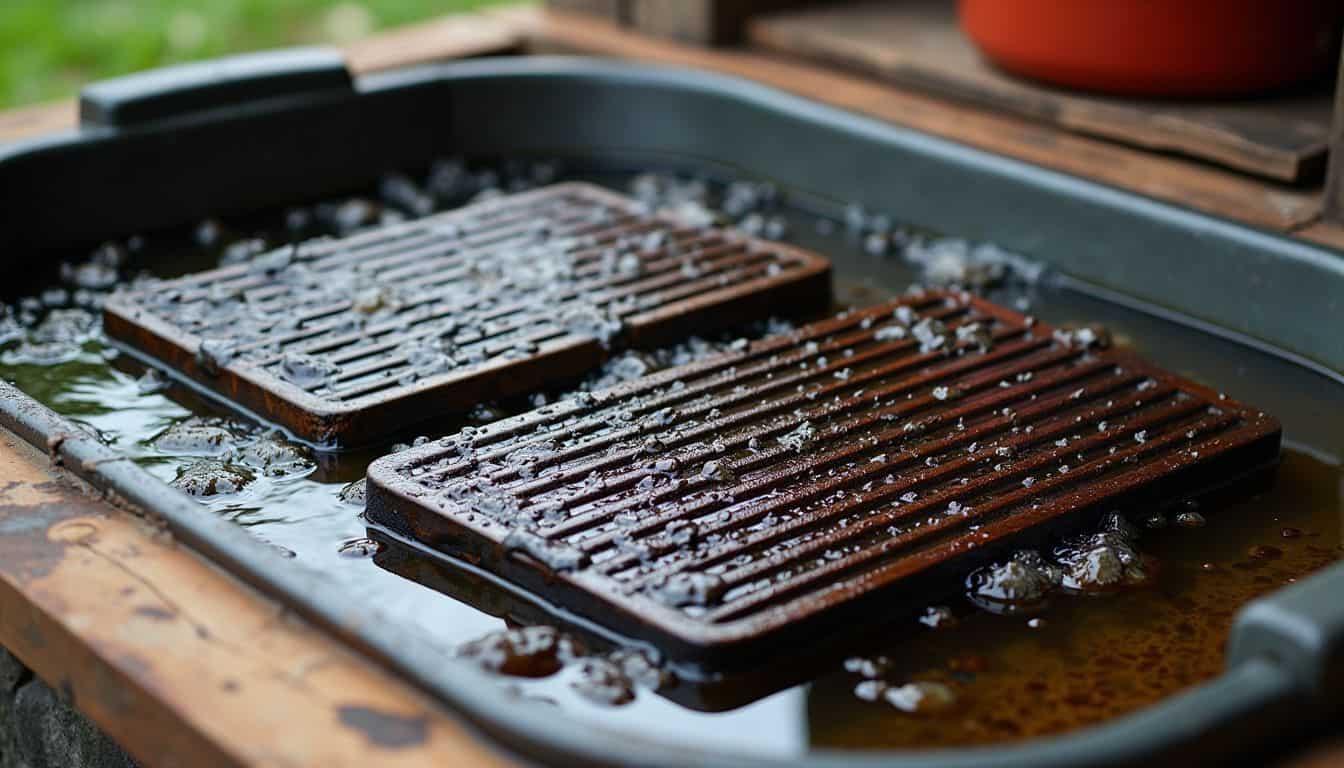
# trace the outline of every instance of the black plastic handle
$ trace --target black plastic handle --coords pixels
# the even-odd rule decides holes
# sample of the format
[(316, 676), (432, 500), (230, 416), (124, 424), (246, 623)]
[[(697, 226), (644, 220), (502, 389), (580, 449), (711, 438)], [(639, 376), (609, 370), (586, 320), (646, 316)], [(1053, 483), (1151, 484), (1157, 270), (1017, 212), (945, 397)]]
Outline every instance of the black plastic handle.
[(1229, 641), (1227, 656), (1230, 667), (1258, 657), (1267, 658), (1283, 666), (1296, 680), (1299, 687), (1338, 708), (1344, 706), (1340, 697), (1344, 692), (1344, 598), (1344, 564), (1336, 564), (1324, 572), (1249, 603), (1237, 616)]
[(80, 126), (125, 128), (201, 111), (246, 104), (276, 97), (335, 91), (352, 92), (352, 79), (341, 52), (328, 48), (296, 48), (234, 56), (167, 67), (102, 81), (85, 86), (80, 95)]

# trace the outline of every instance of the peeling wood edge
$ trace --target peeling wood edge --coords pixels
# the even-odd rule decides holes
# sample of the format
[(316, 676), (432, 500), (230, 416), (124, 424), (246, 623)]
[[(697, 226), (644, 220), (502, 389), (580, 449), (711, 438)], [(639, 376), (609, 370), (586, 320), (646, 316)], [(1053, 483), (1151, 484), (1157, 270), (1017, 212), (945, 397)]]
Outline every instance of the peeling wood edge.
[(145, 765), (428, 765), (501, 766), (508, 761), (449, 714), (330, 637), (296, 620), (284, 608), (261, 598), (204, 559), (142, 527), (137, 519), (106, 505), (104, 498), (61, 468), (47, 466), (47, 457), (17, 434), (0, 431), (0, 462), (12, 479), (0, 491), (0, 640), (68, 703), (79, 708)]
[[(6, 619), (0, 623), (0, 644), (10, 650), (68, 703), (87, 715), (138, 760), (148, 762), (161, 748), (172, 754), (191, 757), (193, 766), (242, 766), (244, 762), (195, 729), (184, 725), (170, 704), (144, 689), (139, 681), (114, 664), (106, 663), (95, 647), (30, 602), (23, 592), (0, 579), (0, 607)], [(153, 748), (146, 744), (142, 734), (150, 734), (158, 744)], [(110, 701), (115, 695), (119, 700), (114, 705)]]

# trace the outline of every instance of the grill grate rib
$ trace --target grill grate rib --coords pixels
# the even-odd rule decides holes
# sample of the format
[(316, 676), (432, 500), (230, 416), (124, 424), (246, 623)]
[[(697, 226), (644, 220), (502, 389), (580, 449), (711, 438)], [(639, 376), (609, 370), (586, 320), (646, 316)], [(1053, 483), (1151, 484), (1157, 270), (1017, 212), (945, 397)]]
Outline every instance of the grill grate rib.
[(339, 239), (319, 239), (265, 254), (255, 261), (137, 287), (112, 297), (104, 311), (108, 333), (310, 441), (336, 447), (389, 434), (433, 415), (465, 410), (478, 401), (534, 390), (589, 370), (614, 346), (650, 346), (695, 330), (727, 327), (778, 314), (822, 311), (829, 300), (829, 264), (817, 254), (644, 211), (636, 202), (587, 184), (568, 183), (472, 205), (458, 210)]
[(1079, 524), (1122, 503), (1166, 503), (1260, 467), (1278, 455), (1279, 426), (1271, 417), (1159, 369), (1122, 350), (1102, 349), (988, 302), (953, 293), (930, 293), (843, 315), (711, 360), (545, 408), (380, 459), (368, 469), (369, 518), (444, 551), (470, 557), (569, 610), (633, 636), (655, 641), (670, 654), (704, 661), (817, 627), (859, 606), (931, 599), (917, 588), (1042, 533), (1044, 524)]

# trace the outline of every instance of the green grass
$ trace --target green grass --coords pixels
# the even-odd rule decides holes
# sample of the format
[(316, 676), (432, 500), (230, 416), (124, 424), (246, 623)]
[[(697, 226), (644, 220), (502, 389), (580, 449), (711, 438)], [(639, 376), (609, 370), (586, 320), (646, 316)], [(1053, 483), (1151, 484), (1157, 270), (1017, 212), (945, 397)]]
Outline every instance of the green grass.
[(87, 81), (172, 63), (242, 51), (302, 44), (347, 42), (378, 29), (499, 2), (495, 0), (361, 0), (357, 2), (330, 2), (311, 0), (0, 0), (0, 108), (72, 96)]

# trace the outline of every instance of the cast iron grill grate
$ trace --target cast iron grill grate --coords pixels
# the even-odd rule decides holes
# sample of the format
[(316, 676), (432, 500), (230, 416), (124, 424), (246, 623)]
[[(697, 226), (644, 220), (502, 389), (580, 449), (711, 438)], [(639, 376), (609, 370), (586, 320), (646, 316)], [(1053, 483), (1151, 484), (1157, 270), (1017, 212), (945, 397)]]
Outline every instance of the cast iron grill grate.
[(1010, 310), (959, 294), (932, 293), (837, 317), (727, 355), (448, 437), (377, 461), (368, 472), (368, 517), (439, 550), (476, 560), (556, 604), (620, 632), (653, 641), (673, 656), (712, 662), (793, 632), (801, 634), (865, 610), (916, 609), (934, 599), (924, 586), (1064, 525), (1083, 525), (1121, 504), (1161, 503), (1219, 484), (1277, 457), (1279, 426), (1271, 417), (1101, 343), (1088, 332), (1054, 331)]
[(568, 183), (479, 203), (462, 209), (343, 238), (314, 240), (264, 254), (251, 262), (140, 286), (112, 297), (104, 314), (108, 333), (244, 406), (314, 442), (344, 446), (395, 431), (432, 415), (464, 410), (478, 402), (541, 388), (592, 369), (612, 347), (656, 345), (695, 330), (729, 327), (775, 314), (821, 311), (829, 300), (829, 262), (816, 254), (661, 214), (652, 215), (632, 200), (587, 184)]

